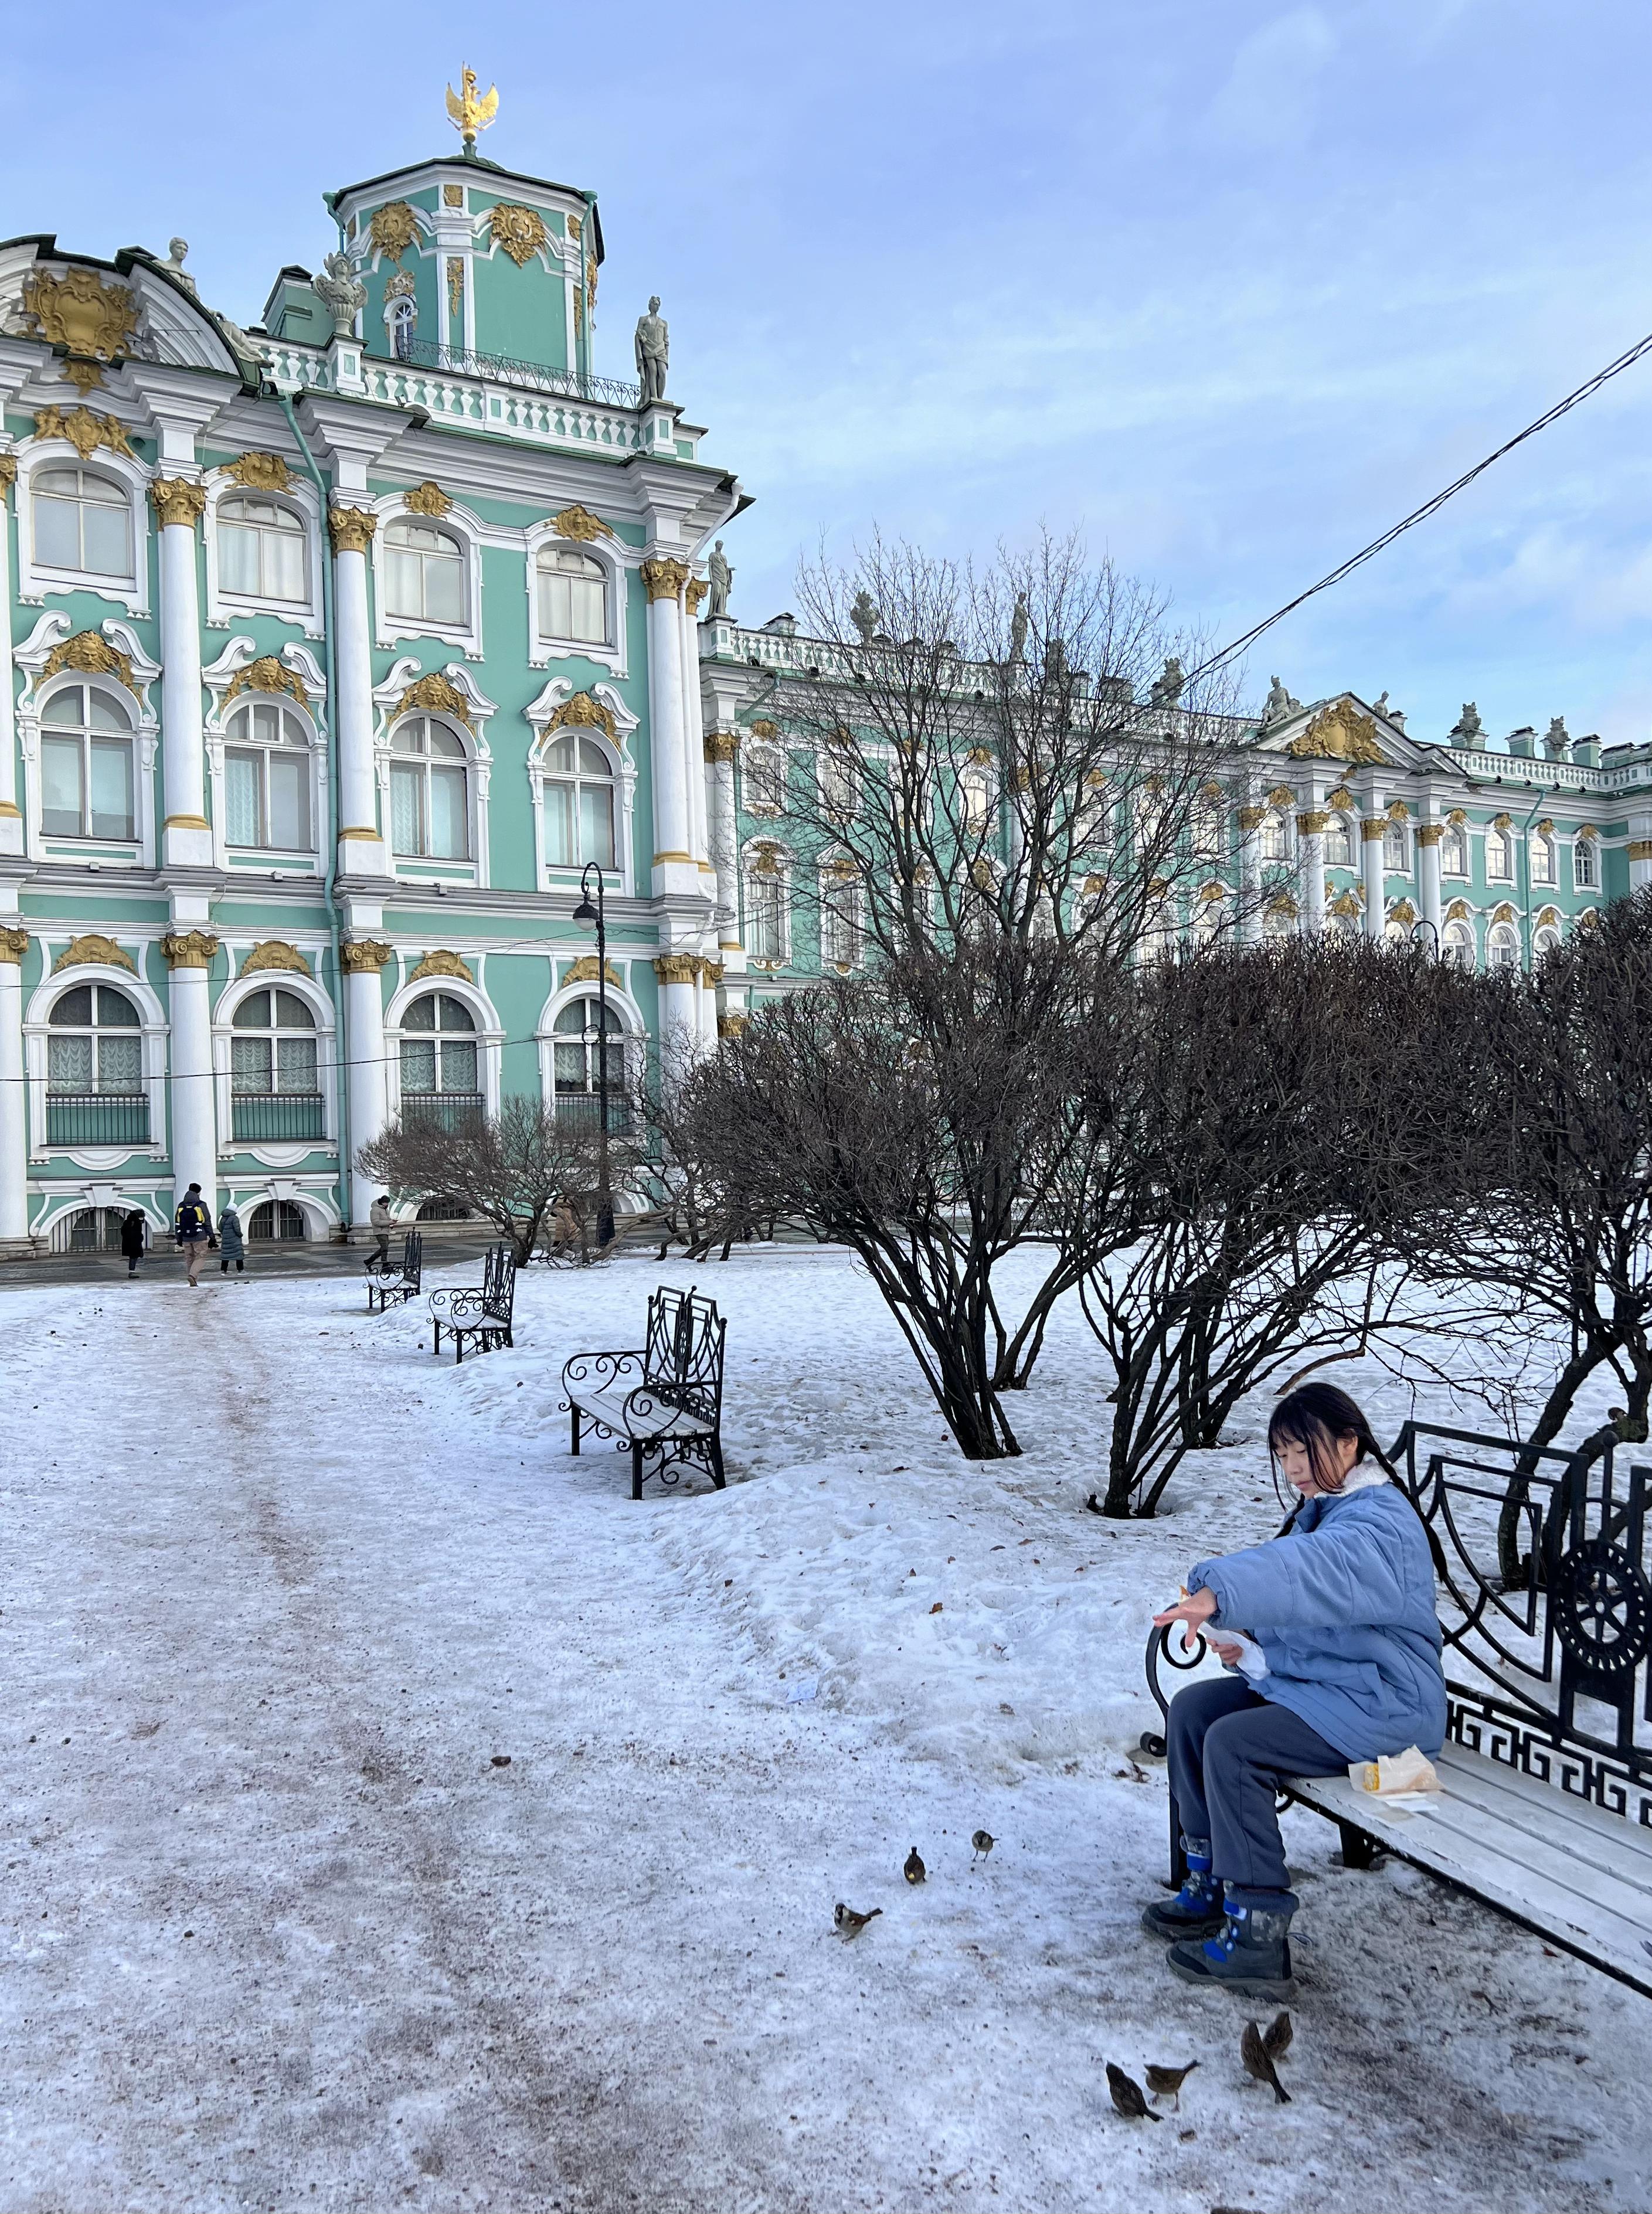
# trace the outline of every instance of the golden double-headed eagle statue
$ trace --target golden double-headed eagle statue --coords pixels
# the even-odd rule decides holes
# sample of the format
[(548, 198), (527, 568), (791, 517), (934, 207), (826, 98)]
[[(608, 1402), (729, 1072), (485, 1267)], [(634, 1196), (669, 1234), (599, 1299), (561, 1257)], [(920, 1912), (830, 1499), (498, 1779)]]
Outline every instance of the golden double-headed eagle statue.
[(464, 153), (474, 153), (478, 132), (490, 125), (496, 118), (499, 96), (495, 85), (484, 95), (478, 95), (476, 72), (467, 65), (462, 70), (462, 92), (456, 95), (450, 83), (446, 89), (446, 110), (456, 128), (461, 132)]

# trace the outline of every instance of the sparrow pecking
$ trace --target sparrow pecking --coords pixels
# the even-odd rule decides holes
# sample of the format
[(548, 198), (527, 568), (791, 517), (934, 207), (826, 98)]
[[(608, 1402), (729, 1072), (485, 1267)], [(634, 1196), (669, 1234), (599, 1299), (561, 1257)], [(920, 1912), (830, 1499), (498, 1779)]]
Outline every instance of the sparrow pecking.
[(859, 1935), (872, 1919), (882, 1913), (882, 1908), (875, 1908), (862, 1914), (840, 1900), (834, 1907), (834, 1923), (838, 1930), (847, 1939), (852, 1939)]
[(991, 1833), (984, 1829), (978, 1829), (973, 1833), (971, 1841), (975, 1856), (983, 1858), (990, 1855), (996, 1841)]
[(1157, 2122), (1164, 2119), (1152, 2111), (1141, 2088), (1127, 2073), (1110, 2061), (1104, 2066), (1112, 2104), (1119, 2114), (1128, 2119), (1146, 2119)]
[(902, 1870), (906, 1881), (910, 1885), (915, 1886), (925, 1881), (927, 1875), (926, 1866), (915, 1844), (910, 1850)]
[(1289, 2011), (1282, 2009), (1263, 2035), (1263, 2050), (1270, 2059), (1276, 2062), (1283, 2057), (1291, 2046), (1294, 2036), (1294, 2027)]
[(1245, 2070), (1254, 2079), (1272, 2087), (1277, 2103), (1289, 2103), (1289, 2095), (1280, 2084), (1272, 2059), (1265, 2047), (1259, 2026), (1252, 2020), (1247, 2023), (1241, 2037), (1240, 2055)]
[(1185, 2078), (1199, 2064), (1196, 2061), (1181, 2067), (1170, 2067), (1150, 2064), (1146, 2067), (1145, 2073), (1148, 2089), (1155, 2095), (1172, 2095), (1175, 2099), (1179, 2112), (1179, 2091)]

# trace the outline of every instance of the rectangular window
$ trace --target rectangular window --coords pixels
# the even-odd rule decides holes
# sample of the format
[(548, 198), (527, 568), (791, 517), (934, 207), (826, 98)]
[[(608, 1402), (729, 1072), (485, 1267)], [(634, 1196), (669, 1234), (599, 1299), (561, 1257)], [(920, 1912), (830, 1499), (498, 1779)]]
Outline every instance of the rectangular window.
[(605, 786), (582, 786), (580, 793), (581, 830), (581, 853), (585, 861), (594, 860), (604, 868), (612, 869), (615, 863), (611, 793)]
[(37, 493), (33, 503), (35, 560), (41, 566), (71, 570), (81, 569), (79, 535), (79, 503)]
[(102, 1092), (131, 1095), (142, 1088), (141, 1041), (138, 1037), (102, 1037), (98, 1040), (98, 1090)]
[(310, 845), (308, 802), (310, 764), (303, 755), (273, 753), (269, 758), (269, 846), (285, 850), (308, 850)]
[(567, 783), (551, 783), (545, 786), (545, 814), (548, 856), (550, 865), (561, 866), (574, 865), (577, 857), (574, 831), (574, 788)]
[(83, 829), (82, 747), (78, 739), (45, 737), (41, 738), (42, 828), (47, 835), (78, 836)]
[(92, 1090), (92, 1038), (81, 1036), (55, 1036), (48, 1038), (48, 1090), (63, 1092), (86, 1093)]
[(307, 596), (304, 573), (305, 540), (300, 533), (288, 531), (273, 531), (263, 535), (263, 591), (265, 596), (289, 601), (302, 601)]
[(387, 611), (393, 616), (418, 619), (425, 613), (421, 584), (422, 563), (419, 553), (391, 547), (385, 549), (385, 584)]
[(131, 839), (135, 830), (132, 781), (132, 757), (131, 745), (125, 740), (108, 741), (94, 738), (90, 742), (91, 781), (91, 833), (95, 837)]
[(255, 1037), (231, 1038), (231, 1067), (232, 1094), (268, 1096), (272, 1089), (271, 1043), (268, 1038)]
[(477, 1049), (474, 1043), (468, 1041), (444, 1041), (440, 1046), (442, 1088), (443, 1092), (475, 1093), (478, 1090)]
[(260, 846), (260, 758), (257, 754), (229, 752), (225, 755), (225, 835), (228, 844), (242, 847)]
[(462, 769), (433, 768), (430, 772), (431, 827), (430, 850), (434, 856), (445, 859), (462, 859), (468, 856), (468, 831), (465, 803), (465, 773)]
[(277, 1073), (278, 1091), (285, 1094), (314, 1095), (319, 1091), (317, 1044), (314, 1037), (303, 1037), (277, 1039)]
[(404, 1039), (401, 1046), (401, 1077), (402, 1091), (418, 1095), (433, 1093), (436, 1089), (436, 1049), (434, 1042)]
[(125, 576), (131, 573), (128, 511), (124, 507), (87, 501), (83, 507), (84, 537), (84, 563), (87, 572), (101, 574)]
[(464, 621), (464, 584), (462, 563), (459, 560), (437, 557), (424, 561), (424, 619), (433, 622), (458, 625)]
[(778, 963), (783, 957), (781, 882), (778, 876), (754, 876), (748, 879), (748, 939), (751, 958)]
[(425, 846), (422, 830), (423, 773), (420, 769), (393, 766), (391, 774), (392, 846), (395, 853), (413, 855), (423, 853)]
[(257, 596), (260, 591), (260, 535), (255, 529), (225, 523), (219, 530), (219, 579), (221, 589), (234, 593)]
[(559, 1094), (582, 1093), (586, 1090), (586, 1050), (583, 1043), (554, 1045), (553, 1053), (554, 1088)]

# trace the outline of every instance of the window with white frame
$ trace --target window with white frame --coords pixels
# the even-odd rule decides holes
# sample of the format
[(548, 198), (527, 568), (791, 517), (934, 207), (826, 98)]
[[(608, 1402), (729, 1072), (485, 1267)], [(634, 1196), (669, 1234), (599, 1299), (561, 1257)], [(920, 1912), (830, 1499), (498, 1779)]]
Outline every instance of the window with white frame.
[(40, 745), (41, 828), (46, 835), (129, 841), (136, 836), (134, 739), (128, 714), (122, 702), (93, 684), (74, 684), (55, 691), (41, 710)]
[(552, 867), (573, 867), (593, 862), (610, 871), (616, 866), (615, 777), (611, 759), (596, 740), (566, 730), (545, 747), (543, 797), (547, 859)]
[(130, 579), (133, 572), (133, 543), (131, 500), (124, 486), (95, 471), (76, 464), (55, 464), (36, 470), (32, 480), (33, 548), (36, 567)]
[(1528, 841), (1527, 854), (1530, 879), (1533, 884), (1548, 886), (1556, 884), (1555, 849), (1552, 839), (1545, 833), (1534, 832)]
[(1223, 798), (1209, 793), (1202, 795), (1194, 810), (1192, 826), (1192, 849), (1195, 858), (1204, 862), (1219, 862), (1223, 856), (1226, 822), (1226, 803)]
[(414, 300), (405, 296), (395, 298), (389, 307), (388, 321), (393, 356), (398, 360), (406, 361), (412, 358), (412, 346), (417, 322), (417, 309)]
[(1448, 823), (1443, 828), (1440, 845), (1441, 867), (1442, 875), (1466, 878), (1469, 873), (1469, 851), (1466, 830), (1461, 824)]
[(302, 519), (293, 510), (273, 499), (237, 495), (221, 499), (215, 513), (219, 590), (239, 596), (301, 603), (308, 600), (305, 530)]
[(250, 701), (236, 707), (228, 723), (224, 758), (224, 836), (230, 847), (306, 852), (313, 849), (310, 820), (311, 771), (309, 733), (297, 716), (276, 702)]
[(1533, 942), (1534, 957), (1540, 957), (1549, 953), (1558, 951), (1561, 943), (1560, 929), (1551, 924), (1538, 928), (1534, 934)]
[(1494, 881), (1513, 879), (1513, 841), (1508, 831), (1494, 824), (1485, 832), (1485, 861), (1487, 879)]
[(1465, 920), (1459, 919), (1447, 923), (1442, 934), (1441, 957), (1449, 965), (1471, 971), (1477, 966), (1474, 933), (1472, 926)]
[(47, 1093), (137, 1097), (143, 1092), (141, 1021), (137, 1006), (123, 990), (107, 984), (87, 984), (70, 988), (56, 1000), (48, 1018)]
[(544, 638), (575, 643), (607, 644), (609, 636), (609, 571), (597, 557), (566, 547), (550, 545), (541, 547), (535, 560), (540, 629)]
[(978, 835), (988, 829), (992, 819), (994, 798), (994, 780), (990, 767), (985, 762), (972, 762), (965, 766), (958, 778), (958, 802), (961, 828), (966, 835)]
[(1386, 823), (1383, 835), (1383, 864), (1386, 873), (1409, 874), (1410, 867), (1410, 844), (1408, 822), (1402, 817), (1390, 817)]
[(1270, 809), (1264, 816), (1259, 828), (1259, 857), (1264, 862), (1285, 862), (1290, 856), (1290, 828), (1288, 815), (1276, 809)]
[(1599, 863), (1596, 842), (1594, 839), (1580, 836), (1576, 841), (1573, 848), (1574, 878), (1575, 887), (1578, 890), (1592, 890), (1599, 888)]
[[(231, 1018), (231, 1090), (236, 1138), (319, 1138), (322, 1132), (316, 1020), (306, 1000), (290, 990), (275, 988), (254, 992), (239, 1002)], [(266, 1111), (242, 1104), (278, 1098), (294, 1104), (283, 1110)]]
[(860, 956), (860, 886), (854, 874), (829, 872), (822, 880), (820, 925), (821, 957), (823, 963), (844, 971), (854, 968)]
[(858, 804), (858, 784), (857, 766), (852, 751), (844, 745), (830, 745), (822, 750), (818, 758), (819, 786), (823, 808), (829, 821), (842, 823), (854, 815)]
[(622, 1024), (615, 1011), (593, 996), (575, 1000), (560, 1009), (553, 1022), (553, 1079), (555, 1110), (560, 1115), (596, 1116), (605, 1064), (609, 1096), (609, 1128), (627, 1127), (626, 1062)]
[(413, 1001), (402, 1014), (399, 1061), (403, 1118), (417, 1122), (428, 1104), (433, 1104), (437, 1114), (444, 1101), (451, 1108), (480, 1110), (481, 1103), (478, 1044), (474, 1018), (465, 1003), (451, 994), (430, 993)]
[(401, 723), (392, 735), (390, 781), (393, 853), (402, 857), (462, 859), (469, 858), (468, 761), (463, 742), (437, 718), (419, 716)]
[(1349, 820), (1345, 815), (1336, 813), (1331, 816), (1325, 835), (1325, 865), (1348, 867), (1354, 865), (1355, 859), (1353, 833)]
[(1520, 964), (1519, 934), (1512, 923), (1502, 922), (1494, 926), (1488, 935), (1488, 963), (1493, 968), (1518, 968)]
[(466, 565), (463, 551), (454, 537), (428, 523), (403, 518), (390, 523), (384, 538), (384, 588), (386, 613), (394, 619), (455, 627), (466, 621)]
[(788, 911), (784, 874), (778, 860), (770, 854), (760, 854), (749, 863), (744, 875), (745, 944), (749, 959), (756, 965), (780, 965), (787, 959)]
[(778, 747), (754, 743), (743, 746), (740, 755), (744, 805), (750, 813), (776, 814), (783, 808), (785, 795), (785, 756)]

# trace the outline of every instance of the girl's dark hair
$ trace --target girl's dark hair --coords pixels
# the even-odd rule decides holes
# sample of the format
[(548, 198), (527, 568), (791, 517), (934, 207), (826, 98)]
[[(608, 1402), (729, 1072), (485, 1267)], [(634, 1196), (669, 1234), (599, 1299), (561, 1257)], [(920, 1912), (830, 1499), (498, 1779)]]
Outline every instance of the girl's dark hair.
[(1306, 1451), (1316, 1486), (1327, 1495), (1340, 1491), (1343, 1480), (1337, 1467), (1335, 1448), (1337, 1440), (1353, 1434), (1358, 1447), (1355, 1461), (1372, 1460), (1392, 1477), (1395, 1473), (1376, 1441), (1366, 1416), (1349, 1394), (1326, 1382), (1303, 1384), (1280, 1399), (1270, 1417), (1267, 1436), (1270, 1455), (1277, 1456), (1282, 1445), (1298, 1445)]

